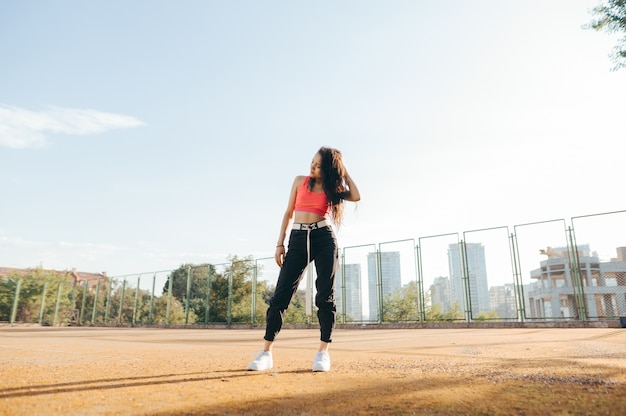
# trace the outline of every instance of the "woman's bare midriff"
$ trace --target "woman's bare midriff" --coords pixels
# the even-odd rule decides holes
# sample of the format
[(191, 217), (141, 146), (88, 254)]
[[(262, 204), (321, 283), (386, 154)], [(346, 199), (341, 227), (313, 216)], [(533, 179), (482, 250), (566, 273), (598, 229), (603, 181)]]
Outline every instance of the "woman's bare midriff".
[(294, 222), (296, 223), (300, 223), (309, 224), (324, 220), (326, 218), (318, 214), (310, 212), (302, 211), (297, 211), (295, 212), (294, 213)]

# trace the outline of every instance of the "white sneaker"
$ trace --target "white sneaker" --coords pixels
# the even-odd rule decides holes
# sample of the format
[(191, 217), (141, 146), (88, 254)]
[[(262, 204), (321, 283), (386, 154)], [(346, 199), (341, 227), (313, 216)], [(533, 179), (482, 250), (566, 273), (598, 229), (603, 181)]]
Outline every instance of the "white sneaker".
[(250, 363), (247, 369), (253, 371), (262, 371), (272, 369), (273, 365), (273, 361), (271, 352), (263, 351)]
[(330, 357), (327, 351), (321, 351), (323, 352), (318, 352), (315, 356), (313, 363), (312, 370), (314, 372), (325, 372), (329, 371), (331, 366), (331, 362)]

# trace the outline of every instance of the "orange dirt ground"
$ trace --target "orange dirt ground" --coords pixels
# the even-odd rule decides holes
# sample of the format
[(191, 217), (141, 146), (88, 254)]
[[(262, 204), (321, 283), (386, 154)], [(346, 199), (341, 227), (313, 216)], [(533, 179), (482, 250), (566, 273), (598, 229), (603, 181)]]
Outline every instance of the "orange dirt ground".
[(66, 328), (0, 327), (0, 415), (12, 415), (394, 415), (626, 415), (626, 330), (601, 328), (537, 329), (337, 329), (331, 349), (332, 369), (327, 373), (311, 373), (311, 363), (318, 344), (318, 329), (283, 329), (274, 347), (274, 369), (263, 372), (251, 372), (244, 370), (262, 344), (263, 331), (258, 329), (204, 329)]

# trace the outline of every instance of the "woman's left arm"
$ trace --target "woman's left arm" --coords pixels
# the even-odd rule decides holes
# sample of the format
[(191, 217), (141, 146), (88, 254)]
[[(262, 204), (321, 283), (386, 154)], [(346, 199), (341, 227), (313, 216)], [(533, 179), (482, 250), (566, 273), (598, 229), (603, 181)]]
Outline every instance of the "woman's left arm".
[(343, 198), (345, 200), (353, 202), (356, 202), (360, 200), (360, 193), (355, 183), (352, 179), (350, 175), (346, 172), (345, 181), (348, 188), (348, 191), (344, 193)]

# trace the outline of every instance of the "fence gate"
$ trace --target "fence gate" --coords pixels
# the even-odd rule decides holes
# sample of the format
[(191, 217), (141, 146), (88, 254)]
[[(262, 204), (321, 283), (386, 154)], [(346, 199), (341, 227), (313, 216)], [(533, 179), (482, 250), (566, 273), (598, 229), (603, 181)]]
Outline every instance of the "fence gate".
[(582, 300), (588, 319), (626, 317), (626, 211), (620, 211), (607, 213), (576, 217), (572, 217), (572, 237), (576, 246), (577, 267), (582, 289)]

